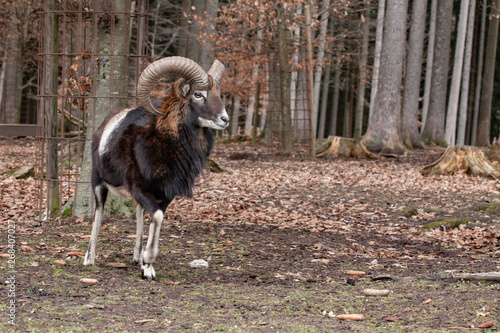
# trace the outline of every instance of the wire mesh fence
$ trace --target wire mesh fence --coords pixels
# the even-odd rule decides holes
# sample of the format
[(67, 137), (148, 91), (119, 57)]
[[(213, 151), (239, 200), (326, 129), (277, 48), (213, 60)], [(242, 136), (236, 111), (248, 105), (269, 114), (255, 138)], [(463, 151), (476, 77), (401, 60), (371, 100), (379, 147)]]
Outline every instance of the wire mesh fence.
[(139, 0), (104, 1), (66, 0), (47, 0), (42, 15), (42, 23), (38, 62), (39, 76), (37, 151), (38, 172), (36, 177), (39, 187), (38, 209), (42, 213), (38, 219), (43, 220), (63, 215), (74, 215), (79, 192), (78, 188), (89, 187), (89, 178), (82, 179), (82, 165), (90, 145), (91, 136), (102, 119), (102, 112), (96, 112), (103, 108), (106, 114), (113, 108), (136, 105), (135, 83), (141, 71), (146, 65), (145, 43), (148, 2)]

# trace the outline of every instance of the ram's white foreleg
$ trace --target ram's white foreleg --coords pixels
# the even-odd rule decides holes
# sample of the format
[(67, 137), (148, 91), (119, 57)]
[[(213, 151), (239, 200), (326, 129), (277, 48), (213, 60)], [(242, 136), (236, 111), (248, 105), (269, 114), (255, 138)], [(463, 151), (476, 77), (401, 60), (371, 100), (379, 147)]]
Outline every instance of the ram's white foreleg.
[(142, 278), (147, 279), (155, 279), (156, 277), (154, 269), (152, 265), (157, 257), (160, 232), (162, 221), (163, 223), (164, 214), (162, 210), (157, 210), (153, 215), (149, 230), (149, 235), (147, 244), (145, 249), (142, 255)]
[(143, 241), (142, 242), (143, 236), (144, 214), (144, 209), (138, 203), (136, 206), (136, 218), (137, 222), (136, 231), (136, 242), (134, 250), (133, 259), (134, 264), (142, 264), (141, 259), (142, 259)]
[(96, 248), (99, 231), (101, 224), (103, 216), (104, 203), (106, 198), (107, 190), (101, 188), (99, 185), (94, 191), (97, 198), (98, 203), (96, 208), (94, 221), (92, 227), (91, 237), (90, 237), (88, 249), (85, 255), (84, 262), (83, 264), (86, 266), (95, 264), (96, 252)]

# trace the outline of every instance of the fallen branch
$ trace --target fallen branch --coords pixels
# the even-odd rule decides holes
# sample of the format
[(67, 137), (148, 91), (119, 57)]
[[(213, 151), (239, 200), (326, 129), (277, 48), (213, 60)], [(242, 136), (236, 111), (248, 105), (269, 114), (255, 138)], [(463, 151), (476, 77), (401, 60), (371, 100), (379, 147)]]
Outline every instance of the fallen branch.
[(372, 277), (372, 281), (381, 280), (390, 280), (400, 282), (406, 282), (420, 280), (458, 280), (481, 281), (500, 281), (500, 272), (474, 273), (458, 273), (454, 271), (444, 271), (436, 273), (428, 274), (422, 274), (414, 276), (406, 277), (400, 277), (392, 275), (380, 275)]

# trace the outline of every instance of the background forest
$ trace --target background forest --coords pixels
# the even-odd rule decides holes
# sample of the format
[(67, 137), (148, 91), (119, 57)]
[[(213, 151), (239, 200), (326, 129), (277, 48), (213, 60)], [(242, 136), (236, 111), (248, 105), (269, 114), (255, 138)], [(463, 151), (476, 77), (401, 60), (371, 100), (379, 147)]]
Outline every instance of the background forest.
[[(147, 38), (144, 48), (145, 61), (138, 66), (143, 67), (149, 62), (165, 56), (179, 55), (195, 59), (206, 69), (215, 57), (224, 62), (229, 69), (223, 84), (223, 92), (232, 121), (228, 134), (262, 134), (270, 143), (277, 139), (281, 142), (285, 151), (290, 151), (294, 142), (302, 142), (313, 130), (318, 138), (334, 135), (359, 139), (372, 151), (400, 152), (406, 147), (421, 147), (425, 145), (488, 145), (499, 133), (499, 77), (496, 58), (498, 38), (499, 0), (443, 0), (421, 1), (398, 0), (360, 1), (252, 1), (246, 0), (224, 1), (202, 0), (162, 1), (72, 1), (55, 1), (53, 11), (60, 21), (71, 22), (71, 16), (82, 16), (74, 22), (85, 25), (85, 12), (93, 12), (98, 6), (103, 12), (124, 10), (130, 18), (136, 15), (147, 21)], [(47, 41), (46, 13), (52, 1), (4, 1), (0, 24), (1, 47), (0, 100), (0, 121), (4, 123), (37, 123), (37, 94), (43, 95), (39, 88), (41, 71), (39, 58), (51, 53), (39, 52)], [(126, 42), (133, 53), (141, 34), (132, 32), (140, 22), (130, 19), (130, 40)], [(63, 85), (68, 70), (60, 60), (58, 82)], [(59, 31), (59, 50), (51, 50), (59, 55), (69, 51), (61, 49), (66, 36), (64, 31)], [(308, 62), (307, 32), (311, 34), (311, 62)], [(93, 82), (90, 89), (98, 89), (97, 77), (86, 77)], [(128, 96), (135, 95), (133, 81), (128, 88)], [(130, 60), (126, 72), (133, 72), (134, 63)], [(97, 25), (100, 30), (103, 20), (98, 20)], [(97, 52), (91, 49), (78, 52)], [(255, 122), (256, 131), (250, 131)]]

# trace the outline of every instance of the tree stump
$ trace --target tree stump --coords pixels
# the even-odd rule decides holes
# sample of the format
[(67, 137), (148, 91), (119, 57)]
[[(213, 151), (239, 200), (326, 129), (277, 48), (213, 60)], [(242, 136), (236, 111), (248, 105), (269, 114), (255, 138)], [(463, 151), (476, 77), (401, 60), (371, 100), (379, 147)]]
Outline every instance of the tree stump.
[(377, 156), (370, 152), (361, 144), (356, 142), (354, 139), (335, 136), (329, 136), (325, 141), (316, 147), (316, 156), (319, 157), (335, 158), (340, 157), (365, 158), (373, 158)]
[(424, 175), (442, 174), (447, 175), (454, 174), (460, 171), (464, 171), (468, 174), (478, 176), (490, 177), (494, 179), (500, 179), (500, 168), (497, 162), (491, 162), (486, 155), (482, 148), (470, 146), (450, 146), (438, 160), (429, 165), (424, 167), (420, 172)]

